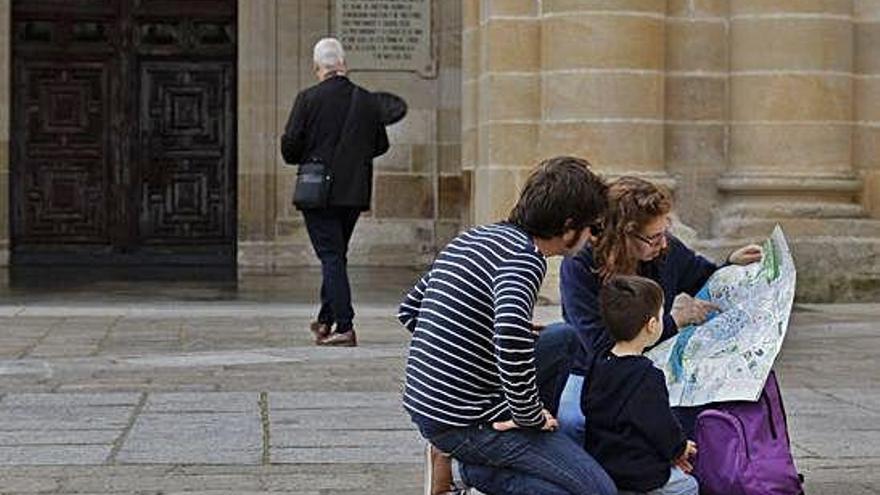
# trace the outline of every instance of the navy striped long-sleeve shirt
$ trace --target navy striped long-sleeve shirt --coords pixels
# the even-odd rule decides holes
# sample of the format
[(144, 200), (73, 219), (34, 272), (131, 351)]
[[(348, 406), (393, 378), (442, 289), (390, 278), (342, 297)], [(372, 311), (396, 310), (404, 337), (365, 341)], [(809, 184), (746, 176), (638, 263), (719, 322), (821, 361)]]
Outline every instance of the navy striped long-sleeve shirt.
[(404, 406), (410, 412), (441, 425), (460, 427), (502, 420), (513, 419), (520, 427), (539, 428), (545, 424), (537, 387), (534, 354), (536, 336), (532, 330), (532, 312), (548, 265), (528, 234), (512, 224), (501, 223), (473, 229), (458, 236), (438, 256), (431, 268), (404, 299), (398, 316), (403, 325), (413, 333), (407, 362)]

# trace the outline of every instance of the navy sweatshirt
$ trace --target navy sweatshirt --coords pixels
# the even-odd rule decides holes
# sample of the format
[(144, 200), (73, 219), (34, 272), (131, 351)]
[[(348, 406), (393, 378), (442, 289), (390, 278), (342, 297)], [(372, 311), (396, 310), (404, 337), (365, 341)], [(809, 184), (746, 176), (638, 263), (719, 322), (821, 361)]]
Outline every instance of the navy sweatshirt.
[(596, 359), (589, 373), (588, 393), (582, 395), (582, 407), (587, 418), (585, 448), (600, 464), (614, 481), (619, 490), (646, 492), (662, 487), (669, 479), (673, 460), (683, 453), (686, 445), (686, 437), (671, 411), (663, 372), (653, 366), (651, 360), (643, 356), (618, 356), (606, 351)]
[[(587, 247), (576, 255), (563, 260), (560, 271), (560, 286), (563, 314), (566, 323), (574, 327), (581, 344), (579, 351), (573, 358), (572, 372), (582, 376), (595, 351), (610, 348), (612, 344), (602, 321), (599, 306), (599, 293), (601, 286), (591, 247)], [(637, 274), (655, 280), (663, 289), (665, 300), (664, 306), (665, 312), (661, 342), (676, 334), (678, 329), (670, 314), (674, 298), (683, 292), (693, 296), (700, 290), (707, 280), (717, 269), (716, 265), (693, 251), (675, 237), (669, 235), (667, 252), (653, 260), (639, 264)]]

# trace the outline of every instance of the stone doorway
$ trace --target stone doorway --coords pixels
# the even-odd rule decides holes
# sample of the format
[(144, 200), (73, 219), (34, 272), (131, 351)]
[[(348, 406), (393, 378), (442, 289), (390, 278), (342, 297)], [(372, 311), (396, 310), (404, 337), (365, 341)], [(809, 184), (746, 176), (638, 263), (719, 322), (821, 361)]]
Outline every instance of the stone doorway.
[(235, 264), (236, 243), (236, 189), (237, 1), (229, 0), (13, 0), (11, 28), (12, 60), (11, 170), (10, 177), (11, 260), (13, 264)]

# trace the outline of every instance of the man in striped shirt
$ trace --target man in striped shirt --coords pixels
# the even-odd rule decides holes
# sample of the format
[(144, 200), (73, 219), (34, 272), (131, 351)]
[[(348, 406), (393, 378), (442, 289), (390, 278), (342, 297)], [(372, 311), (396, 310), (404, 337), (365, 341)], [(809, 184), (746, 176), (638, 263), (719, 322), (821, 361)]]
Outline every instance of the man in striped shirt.
[[(559, 157), (543, 161), (528, 179), (508, 221), (475, 228), (458, 236), (438, 255), (431, 268), (403, 300), (398, 318), (413, 335), (407, 361), (404, 406), (423, 436), (435, 447), (459, 461), (457, 472), (466, 484), (491, 494), (616, 494), (616, 489), (608, 476), (581, 446), (555, 431), (557, 423), (547, 407), (548, 390), (540, 390), (536, 370), (536, 335), (532, 323), (533, 310), (547, 266), (546, 257), (578, 253), (590, 236), (589, 226), (599, 220), (605, 208), (606, 185), (590, 171), (587, 161), (570, 157)], [(452, 491), (454, 486), (432, 486), (433, 494)]]

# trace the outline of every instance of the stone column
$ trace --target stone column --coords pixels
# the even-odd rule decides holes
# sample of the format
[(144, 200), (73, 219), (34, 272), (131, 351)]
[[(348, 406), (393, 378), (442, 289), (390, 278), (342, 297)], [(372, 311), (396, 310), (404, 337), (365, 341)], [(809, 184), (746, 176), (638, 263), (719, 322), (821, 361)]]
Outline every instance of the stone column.
[(718, 178), (726, 169), (726, 138), (729, 127), (728, 84), (729, 77), (728, 48), (728, 23), (729, 1), (715, 1), (669, 0), (667, 4), (665, 104), (665, 153), (667, 170), (675, 179), (677, 200), (675, 210), (685, 223), (694, 228), (704, 237), (708, 235), (711, 223), (711, 212), (719, 200), (716, 185)]
[(880, 290), (880, 222), (869, 219), (858, 198), (863, 186), (853, 169), (854, 48), (853, 0), (731, 0), (731, 80), (731, 123), (728, 171), (717, 181), (724, 199), (713, 224), (716, 241), (729, 247), (740, 242), (765, 238), (777, 222), (782, 225), (790, 241), (798, 268), (798, 296), (801, 301), (821, 300), (826, 301), (876, 298)]
[(11, 22), (10, 16), (11, 0), (0, 0), (0, 43), (0, 95), (0, 266), (7, 266), (9, 258), (9, 205), (11, 199), (9, 193), (9, 173), (10, 169), (9, 156), (9, 134), (11, 95), (10, 79), (11, 67), (11, 40), (9, 29)]
[(541, 16), (541, 123), (539, 137), (539, 156), (571, 154), (587, 158), (603, 173), (611, 175), (634, 174), (668, 183), (664, 162), (664, 93), (666, 0), (543, 0)]
[[(766, 235), (774, 223), (781, 221), (789, 235), (825, 235), (833, 233), (828, 219), (862, 217), (865, 211), (854, 200), (861, 187), (852, 169), (853, 70), (853, 43), (852, 0), (804, 1), (732, 0), (730, 17), (731, 29), (731, 124), (728, 172), (717, 182), (725, 200), (716, 219), (714, 231), (718, 237), (737, 238)], [(844, 234), (859, 228), (847, 221)]]
[(271, 245), (274, 235), (276, 213), (275, 208), (275, 176), (278, 142), (276, 138), (277, 112), (277, 38), (276, 26), (277, 0), (239, 0), (238, 5), (238, 52), (238, 221), (239, 266), (269, 269), (272, 262)]
[(473, 170), (472, 189), (473, 221), (478, 224), (497, 221), (506, 218), (529, 171), (535, 163), (540, 111), (539, 43), (540, 24), (537, 16), (539, 5), (538, 0), (464, 0), (464, 49), (463, 139), (464, 143), (463, 160), (466, 167)]
[(855, 22), (855, 116), (853, 158), (855, 169), (860, 172), (864, 183), (863, 205), (873, 218), (880, 218), (880, 0), (856, 0), (854, 8)]

